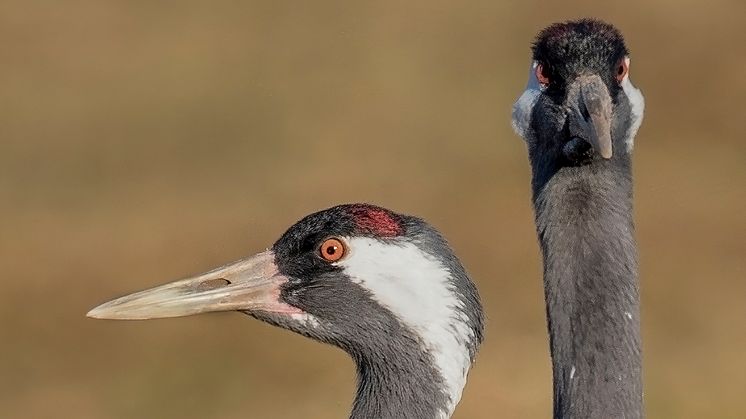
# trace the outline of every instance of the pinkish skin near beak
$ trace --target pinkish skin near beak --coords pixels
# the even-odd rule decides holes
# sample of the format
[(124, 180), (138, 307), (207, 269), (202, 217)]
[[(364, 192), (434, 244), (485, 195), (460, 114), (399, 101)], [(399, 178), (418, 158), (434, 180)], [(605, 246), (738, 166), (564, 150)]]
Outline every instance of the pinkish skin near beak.
[(87, 313), (88, 317), (100, 319), (137, 320), (186, 316), (208, 312), (231, 311), (261, 311), (292, 314), (302, 311), (280, 301), (280, 286), (287, 281), (286, 277), (280, 274), (274, 262), (274, 252), (266, 251), (251, 257), (237, 261), (202, 274), (125, 296), (100, 305)]

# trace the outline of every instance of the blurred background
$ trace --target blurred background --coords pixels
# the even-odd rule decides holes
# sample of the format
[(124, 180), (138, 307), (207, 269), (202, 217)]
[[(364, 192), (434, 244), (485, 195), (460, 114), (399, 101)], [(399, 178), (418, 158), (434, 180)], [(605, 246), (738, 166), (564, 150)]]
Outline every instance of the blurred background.
[(74, 417), (79, 418), (346, 418), (355, 384), (353, 364), (343, 352), (234, 313), (145, 322), (108, 322), (85, 319), (87, 310), (108, 299), (209, 268), (267, 248), (290, 225), (308, 213), (342, 202), (366, 201), (424, 217), (444, 232), (480, 287), (489, 317), (487, 337), (455, 418), (545, 418), (551, 413), (551, 381), (539, 256), (529, 192), (530, 174), (523, 142), (510, 129), (510, 107), (525, 85), (530, 43), (538, 30), (555, 21), (586, 16), (604, 18), (622, 29), (632, 53), (631, 79), (645, 94), (648, 109), (635, 148), (636, 216), (641, 257), (646, 407), (650, 418), (746, 418), (746, 239), (746, 193), (744, 5), (738, 0), (701, 2), (664, 0), (619, 2), (445, 1), (392, 2), (138, 1), (0, 2), (0, 268), (0, 415), (4, 418)]

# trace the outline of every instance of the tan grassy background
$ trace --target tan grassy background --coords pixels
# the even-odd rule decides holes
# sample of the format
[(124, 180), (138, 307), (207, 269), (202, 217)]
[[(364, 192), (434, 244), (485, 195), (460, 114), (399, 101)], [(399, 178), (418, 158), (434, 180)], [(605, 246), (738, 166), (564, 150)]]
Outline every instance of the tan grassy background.
[(460, 418), (549, 418), (551, 385), (538, 252), (529, 200), (529, 170), (523, 143), (509, 129), (510, 106), (524, 86), (531, 37), (545, 25), (566, 18), (593, 16), (609, 20), (623, 29), (633, 53), (632, 79), (645, 92), (648, 108), (636, 145), (636, 215), (641, 252), (646, 400), (650, 418), (746, 418), (746, 207), (744, 7), (742, 1), (664, 1), (613, 2), (330, 2), (97, 2), (0, 2), (0, 359), (0, 415), (4, 418), (298, 418), (345, 418), (354, 393), (353, 363), (340, 351), (232, 313), (163, 321), (123, 323), (86, 320), (87, 309), (114, 296), (203, 270), (266, 248), (291, 224), (307, 213), (341, 202), (368, 201), (425, 217), (444, 232), (480, 286), (489, 316), (487, 339), (455, 417)]

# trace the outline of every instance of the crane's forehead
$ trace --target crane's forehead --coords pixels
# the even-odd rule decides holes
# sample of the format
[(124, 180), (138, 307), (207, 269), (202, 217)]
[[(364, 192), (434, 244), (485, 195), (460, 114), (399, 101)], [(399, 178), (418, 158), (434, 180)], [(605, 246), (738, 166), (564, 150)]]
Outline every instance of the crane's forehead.
[(282, 248), (301, 250), (321, 239), (331, 236), (354, 237), (359, 236), (377, 238), (392, 238), (402, 236), (406, 233), (405, 224), (406, 217), (381, 207), (367, 204), (347, 204), (334, 207), (311, 214), (303, 218), (285, 232), (275, 245), (275, 249)]
[(401, 216), (383, 208), (367, 205), (353, 205), (348, 208), (348, 213), (350, 216), (357, 232), (365, 234), (370, 234), (380, 237), (396, 237), (402, 235), (404, 231), (402, 224)]
[(554, 24), (546, 28), (539, 33), (532, 49), (534, 60), (542, 62), (555, 63), (591, 65), (598, 63), (606, 62), (610, 60), (615, 61), (628, 54), (624, 40), (619, 30), (612, 25), (597, 20), (585, 19)]

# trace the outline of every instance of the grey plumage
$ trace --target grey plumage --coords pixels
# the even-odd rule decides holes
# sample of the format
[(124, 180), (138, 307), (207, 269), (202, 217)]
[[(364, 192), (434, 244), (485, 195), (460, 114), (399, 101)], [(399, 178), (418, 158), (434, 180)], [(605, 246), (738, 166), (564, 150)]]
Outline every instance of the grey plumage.
[(411, 418), (416, 419), (429, 419), (437, 417), (438, 412), (445, 408), (449, 397), (443, 390), (443, 379), (434, 367), (432, 355), (425, 351), (417, 334), (404, 325), (393, 313), (380, 307), (366, 289), (343, 281), (339, 287), (320, 287), (314, 290), (314, 302), (306, 301), (306, 310), (322, 317), (326, 326), (315, 328), (306, 328), (280, 317), (263, 313), (246, 313), (256, 318), (296, 332), (319, 341), (339, 347), (350, 355), (356, 365), (357, 379), (357, 388), (350, 419), (376, 418), (387, 419)]
[[(627, 50), (620, 33), (610, 25), (595, 20), (582, 20), (553, 25), (541, 32), (534, 46), (534, 59), (545, 82), (540, 91), (523, 96), (516, 105), (516, 112), (524, 119), (513, 117), (516, 130), (526, 138), (532, 172), (532, 191), (537, 231), (543, 256), (545, 296), (553, 370), (555, 418), (641, 418), (643, 414), (638, 270), (632, 210), (631, 142), (641, 116), (634, 113), (631, 105), (641, 106), (641, 97), (632, 97), (625, 91)], [(577, 94), (578, 89), (590, 88), (603, 99), (595, 108)], [(592, 128), (608, 125), (607, 140)], [(577, 126), (592, 127), (578, 131)], [(524, 117), (527, 108), (531, 117)]]

